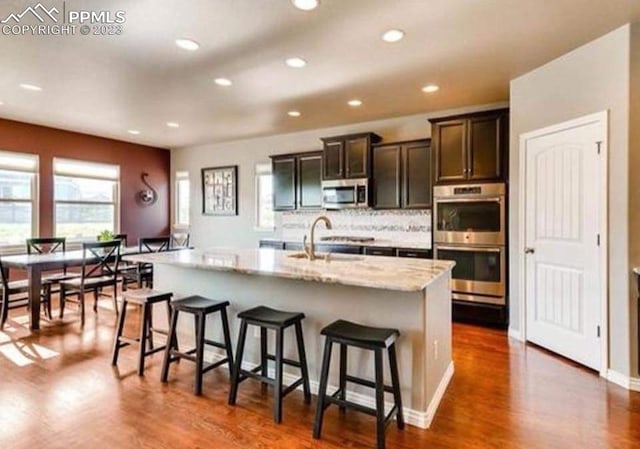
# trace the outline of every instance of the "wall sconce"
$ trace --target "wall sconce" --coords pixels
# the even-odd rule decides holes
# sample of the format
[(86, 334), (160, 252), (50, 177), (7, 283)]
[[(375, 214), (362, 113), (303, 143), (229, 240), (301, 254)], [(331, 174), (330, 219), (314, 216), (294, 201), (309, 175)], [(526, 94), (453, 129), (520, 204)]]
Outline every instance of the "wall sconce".
[(141, 182), (148, 188), (138, 192), (137, 199), (140, 204), (144, 206), (149, 206), (154, 204), (157, 200), (157, 191), (148, 183), (147, 178), (150, 175), (144, 171), (141, 175)]

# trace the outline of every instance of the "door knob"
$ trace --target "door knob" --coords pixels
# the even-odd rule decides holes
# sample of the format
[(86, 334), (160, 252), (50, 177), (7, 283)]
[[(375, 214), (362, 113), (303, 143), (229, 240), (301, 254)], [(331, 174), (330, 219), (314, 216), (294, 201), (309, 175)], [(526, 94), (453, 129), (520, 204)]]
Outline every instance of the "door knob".
[(524, 251), (526, 255), (527, 254), (533, 254), (535, 253), (535, 249), (531, 247), (526, 247)]

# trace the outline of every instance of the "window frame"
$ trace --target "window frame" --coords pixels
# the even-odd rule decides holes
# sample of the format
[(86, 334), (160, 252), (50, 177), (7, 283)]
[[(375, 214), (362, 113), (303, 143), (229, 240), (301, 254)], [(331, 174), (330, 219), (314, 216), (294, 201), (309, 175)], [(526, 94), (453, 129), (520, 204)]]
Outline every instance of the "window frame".
[[(40, 197), (39, 193), (40, 181), (39, 177), (40, 159), (38, 154), (0, 150), (0, 156), (21, 158), (33, 160), (34, 164), (32, 169), (23, 169), (16, 167), (12, 167), (8, 165), (0, 164), (0, 170), (11, 172), (26, 173), (31, 174), (31, 197), (29, 200), (23, 199), (6, 199), (0, 198), (0, 203), (22, 203), (31, 205), (31, 238), (39, 237), (40, 231), (40, 212), (39, 203)], [(24, 252), (25, 242), (18, 243), (0, 244), (0, 252), (3, 254), (15, 254)]]
[[(113, 234), (120, 234), (121, 218), (121, 197), (120, 180), (121, 174), (120, 165), (116, 164), (111, 164), (72, 158), (53, 158), (53, 190), (52, 201), (53, 205), (52, 218), (52, 223), (53, 235), (58, 236), (58, 225), (56, 220), (57, 204), (78, 205), (113, 205), (114, 209), (114, 225)], [(56, 177), (62, 177), (76, 179), (93, 180), (110, 181), (114, 183), (113, 188), (113, 202), (86, 201), (70, 200), (56, 200)], [(104, 176), (96, 176), (79, 174), (75, 174), (68, 172), (62, 172), (58, 173), (56, 169), (56, 161), (65, 161), (96, 166), (107, 166), (115, 168), (117, 174), (115, 178)], [(90, 236), (86, 236), (78, 238), (68, 238), (67, 241), (71, 243), (77, 242), (94, 241), (96, 237)]]
[[(189, 172), (185, 170), (179, 170), (175, 172), (175, 177), (174, 184), (175, 188), (174, 199), (174, 226), (180, 228), (189, 228), (191, 221), (191, 181)], [(187, 216), (187, 222), (185, 223), (180, 221), (180, 190), (179, 186), (180, 182), (186, 180), (188, 183), (188, 194), (189, 200)]]
[[(261, 215), (260, 214), (260, 200), (261, 198), (260, 181), (261, 176), (270, 176), (273, 182), (273, 178), (272, 163), (261, 162), (263, 163), (255, 163), (254, 182), (254, 192), (255, 196), (254, 207), (254, 230), (258, 232), (274, 232), (276, 228), (275, 219), (275, 211), (271, 210), (273, 217), (273, 226), (268, 227), (266, 226), (262, 226), (260, 222)], [(272, 191), (270, 202), (273, 208), (273, 191)]]

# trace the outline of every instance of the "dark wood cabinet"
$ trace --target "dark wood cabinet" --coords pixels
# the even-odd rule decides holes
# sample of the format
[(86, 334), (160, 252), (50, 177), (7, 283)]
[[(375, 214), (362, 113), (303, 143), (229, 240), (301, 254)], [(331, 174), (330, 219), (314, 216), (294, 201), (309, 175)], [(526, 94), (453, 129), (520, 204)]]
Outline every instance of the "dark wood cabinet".
[(275, 240), (264, 239), (259, 241), (259, 248), (266, 248), (279, 249), (281, 250), (285, 248), (284, 242)]
[(396, 257), (396, 252), (395, 248), (383, 247), (364, 247), (364, 255), (380, 256)]
[(426, 259), (433, 258), (433, 254), (432, 250), (418, 249), (408, 249), (398, 248), (396, 251), (396, 255), (399, 257), (415, 258)]
[(373, 207), (381, 209), (398, 208), (430, 208), (432, 201), (432, 179), (431, 146), (429, 140), (392, 143), (373, 146)]
[(381, 137), (373, 133), (361, 133), (348, 135), (323, 138), (322, 140), (324, 145), (323, 156), (323, 180), (347, 179), (366, 178), (371, 177), (371, 146), (376, 143), (380, 142)]
[(292, 210), (296, 208), (296, 158), (291, 156), (285, 156), (281, 157), (273, 157), (272, 162), (273, 186), (273, 209), (277, 211)]
[(351, 245), (329, 244), (316, 244), (316, 252), (330, 253), (351, 254), (362, 254), (362, 247), (357, 245)]
[(302, 154), (297, 157), (298, 180), (297, 187), (298, 192), (297, 197), (297, 204), (299, 209), (316, 209), (322, 207), (322, 190), (321, 186), (322, 176), (322, 152), (314, 152), (312, 153)]
[(321, 184), (323, 151), (314, 151), (316, 152), (301, 153), (272, 156), (273, 192), (274, 200), (273, 205), (274, 211), (280, 211), (300, 209), (316, 209), (322, 207), (322, 195)]
[(465, 181), (506, 181), (508, 138), (508, 109), (496, 110), (446, 118), (432, 119), (432, 137), (434, 157), (434, 175), (436, 184)]

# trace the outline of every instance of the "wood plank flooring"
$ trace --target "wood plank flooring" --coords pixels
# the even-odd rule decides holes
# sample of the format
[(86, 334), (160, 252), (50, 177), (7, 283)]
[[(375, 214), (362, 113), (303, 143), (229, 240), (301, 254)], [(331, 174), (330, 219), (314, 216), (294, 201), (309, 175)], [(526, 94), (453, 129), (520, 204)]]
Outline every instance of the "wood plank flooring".
[[(311, 439), (315, 402), (306, 406), (299, 391), (285, 398), (283, 424), (275, 425), (272, 420), (270, 392), (264, 393), (256, 382), (246, 381), (240, 390), (237, 407), (229, 407), (226, 402), (229, 386), (226, 370), (217, 370), (205, 375), (204, 397), (192, 396), (193, 364), (183, 362), (173, 366), (168, 385), (159, 383), (161, 353), (149, 360), (145, 378), (135, 374), (135, 349), (124, 348), (118, 370), (109, 365), (116, 315), (108, 308), (108, 301), (102, 301), (98, 316), (88, 306), (87, 325), (82, 330), (72, 309), (63, 323), (43, 321), (43, 328), (38, 334), (28, 334), (26, 310), (15, 310), (4, 332), (0, 333), (0, 449), (77, 448), (97, 449), (136, 448), (170, 449), (185, 448), (331, 448), (375, 448), (375, 424), (373, 418), (349, 410), (343, 417), (334, 406), (327, 412), (322, 441)], [(593, 373), (538, 348), (508, 340), (504, 332), (456, 324), (454, 328), (454, 356), (456, 372), (431, 428), (422, 430), (409, 426), (403, 432), (390, 425), (387, 435), (387, 448), (462, 448), (580, 448), (640, 448), (640, 396), (606, 382)]]

